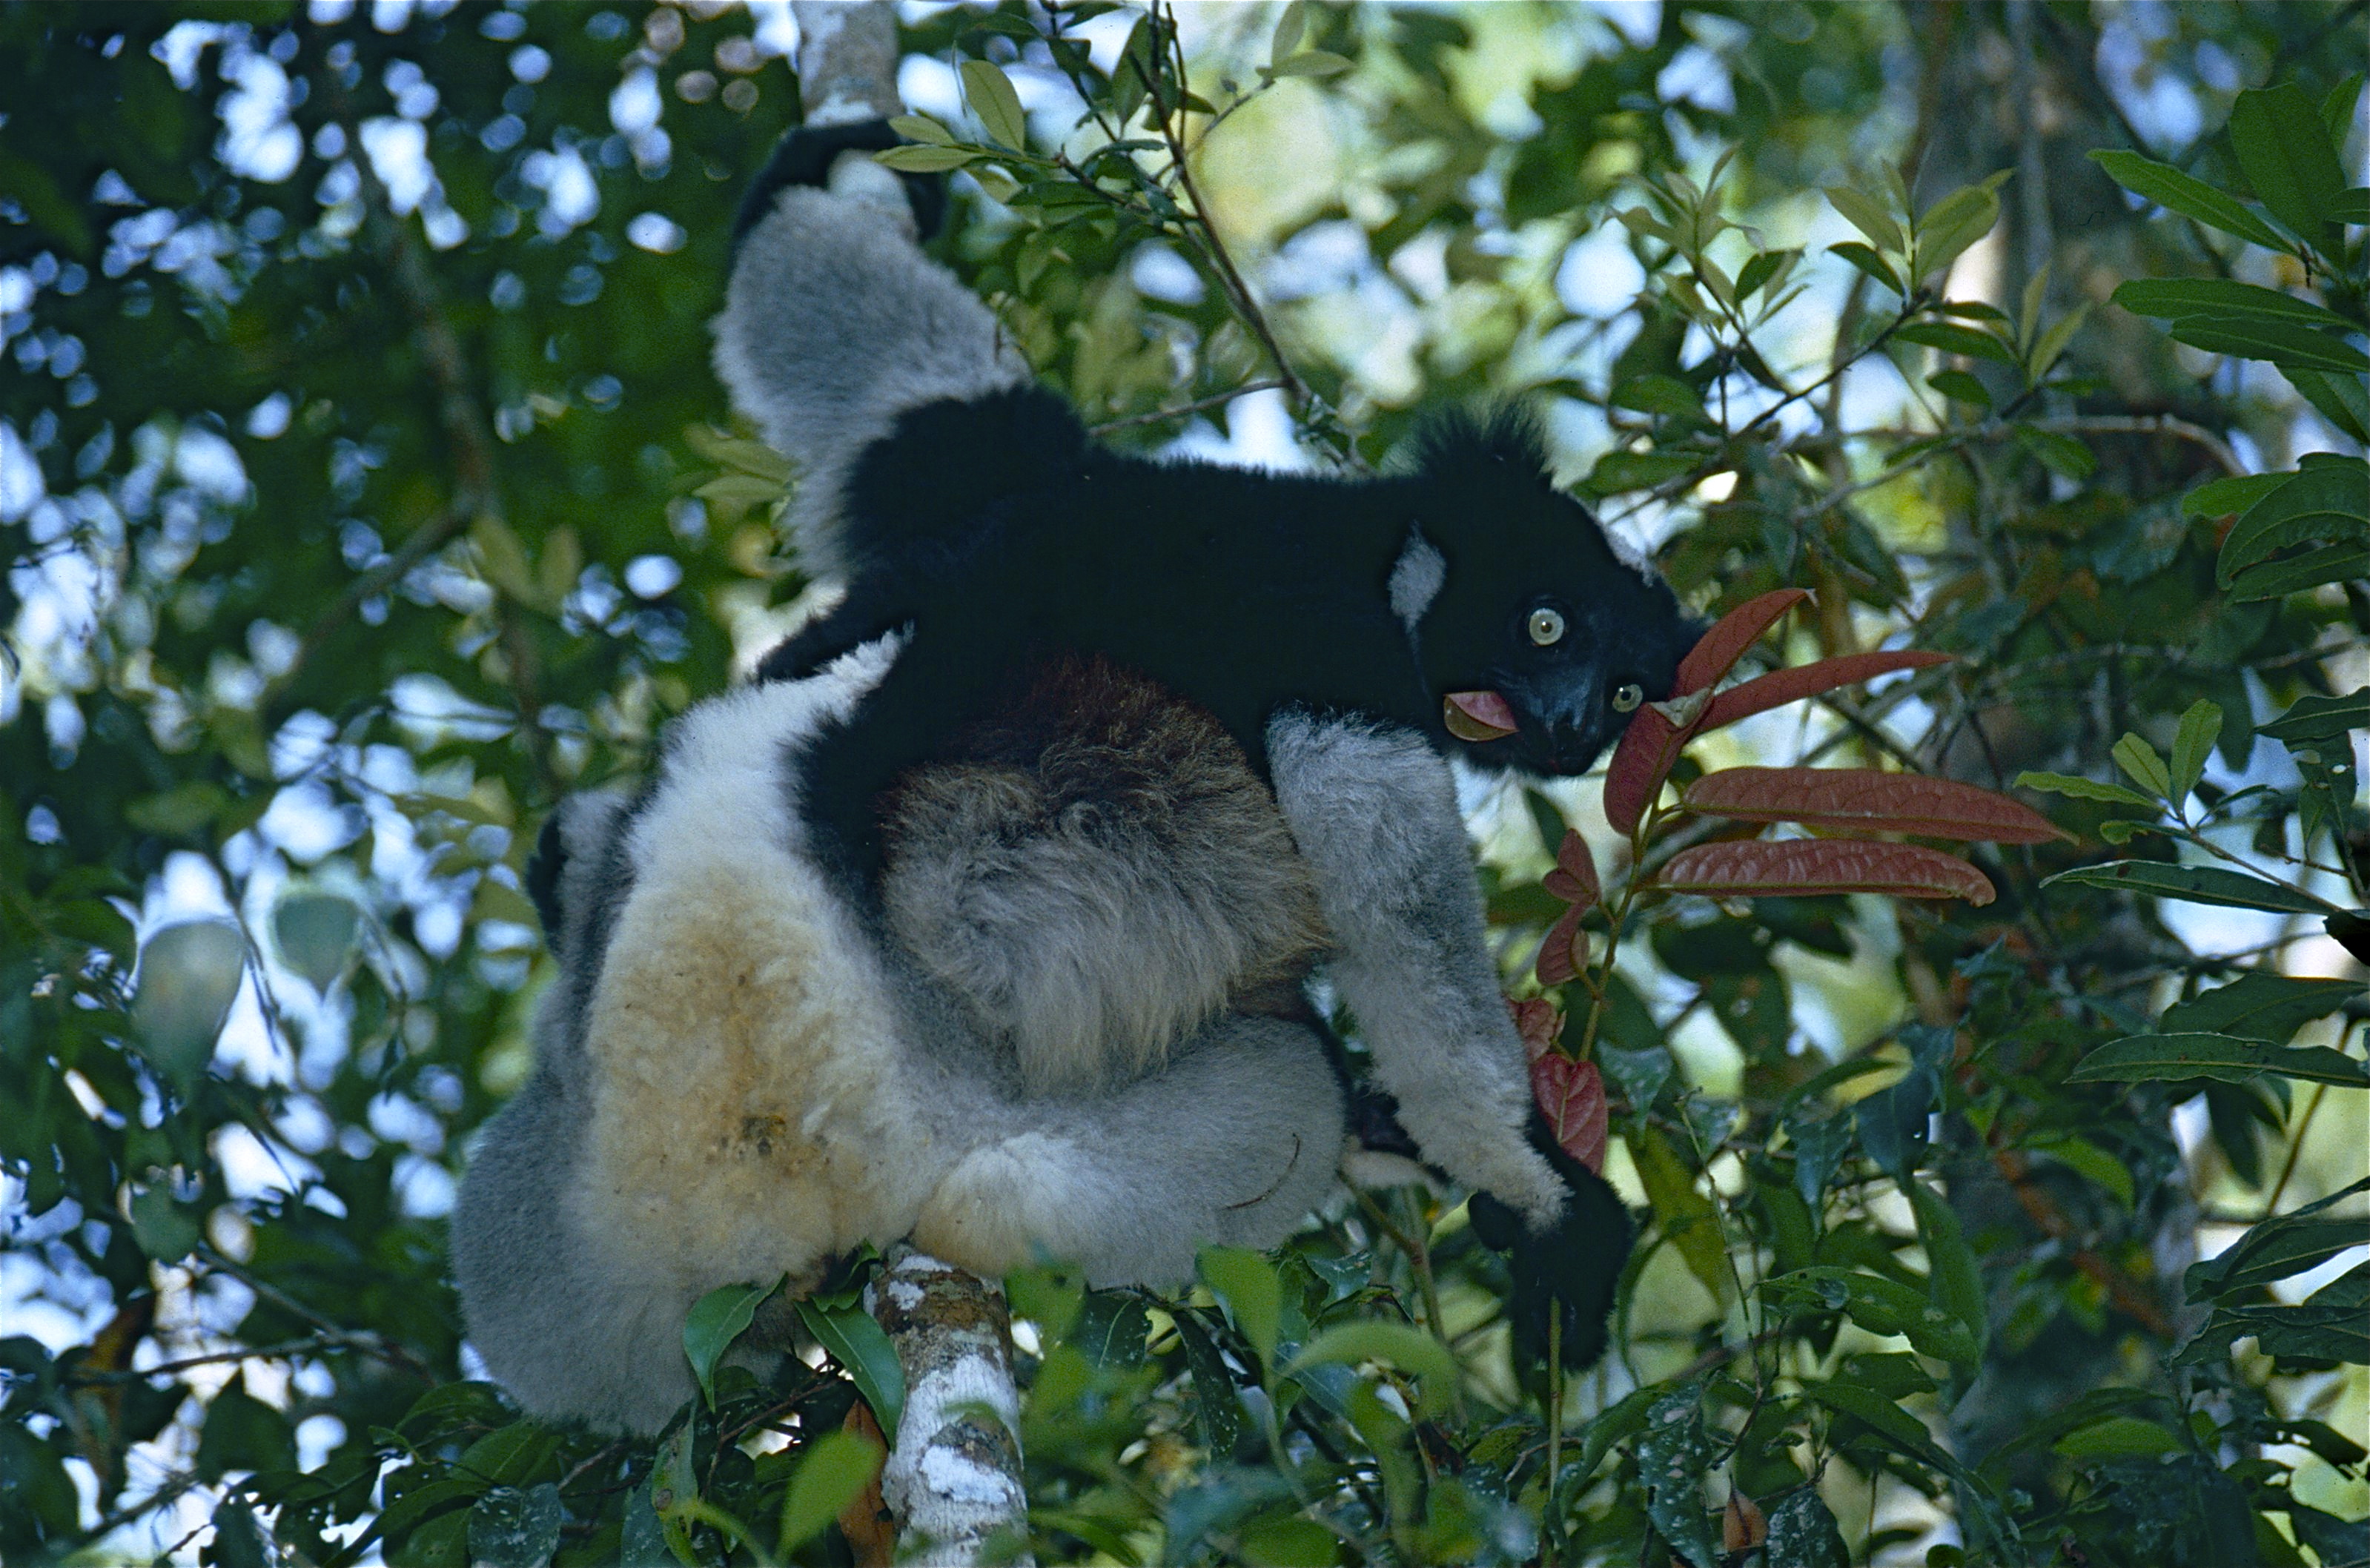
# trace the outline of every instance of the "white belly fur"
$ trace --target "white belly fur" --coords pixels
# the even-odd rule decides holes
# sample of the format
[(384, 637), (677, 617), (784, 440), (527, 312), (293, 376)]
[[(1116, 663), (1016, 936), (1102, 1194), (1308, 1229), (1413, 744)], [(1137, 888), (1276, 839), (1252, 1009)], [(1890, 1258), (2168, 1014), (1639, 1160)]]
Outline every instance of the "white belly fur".
[(581, 1182), (571, 1197), (570, 1221), (587, 1243), (647, 1273), (669, 1274), (688, 1296), (741, 1280), (811, 1286), (824, 1259), (866, 1239), (892, 1239), (910, 1230), (945, 1156), (933, 1157), (894, 1004), (867, 941), (804, 849), (786, 790), (788, 757), (826, 721), (845, 714), (888, 670), (898, 639), (869, 643), (809, 680), (742, 689), (708, 701), (680, 721), (652, 801), (631, 829), (634, 887), (617, 920), (585, 1023), (595, 1097)]

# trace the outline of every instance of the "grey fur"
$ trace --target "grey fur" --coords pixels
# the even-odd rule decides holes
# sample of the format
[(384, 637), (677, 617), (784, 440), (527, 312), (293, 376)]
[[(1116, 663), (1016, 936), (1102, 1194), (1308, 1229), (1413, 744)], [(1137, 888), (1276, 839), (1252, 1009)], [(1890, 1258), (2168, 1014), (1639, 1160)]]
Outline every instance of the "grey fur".
[(862, 447), (887, 433), (899, 413), (938, 399), (975, 398), (1027, 383), (1030, 370), (983, 304), (914, 245), (907, 209), (853, 188), (848, 190), (787, 187), (741, 245), (723, 308), (714, 323), (716, 368), (738, 409), (800, 467), (790, 516), (808, 571), (823, 575), (842, 570), (834, 525), (847, 468)]
[(1176, 1042), (1228, 1006), (1293, 999), (1323, 942), (1313, 888), (1271, 797), (1217, 721), (1143, 679), (1100, 663), (1058, 665), (1041, 677), (1018, 706), (1024, 720), (975, 727), (960, 746), (980, 759), (927, 767), (901, 788), (889, 812), (883, 897), (891, 929), (926, 973), (967, 1004), (982, 1030), (1013, 1052), (1026, 1083), (1041, 1094), (1096, 1089), (1156, 1066)]
[(1482, 911), (1449, 766), (1419, 734), (1289, 711), (1271, 721), (1267, 739), (1278, 804), (1316, 879), (1318, 900), (1336, 949), (1328, 972), (1359, 1021), (1383, 1087), (1398, 1099), (1399, 1120), (1428, 1158), (1469, 1187), (1490, 1192), (1543, 1228), (1554, 1222), (1564, 1204), (1563, 1184), (1525, 1137), (1532, 1102), (1524, 1050), (1512, 1023), (1485, 941)]

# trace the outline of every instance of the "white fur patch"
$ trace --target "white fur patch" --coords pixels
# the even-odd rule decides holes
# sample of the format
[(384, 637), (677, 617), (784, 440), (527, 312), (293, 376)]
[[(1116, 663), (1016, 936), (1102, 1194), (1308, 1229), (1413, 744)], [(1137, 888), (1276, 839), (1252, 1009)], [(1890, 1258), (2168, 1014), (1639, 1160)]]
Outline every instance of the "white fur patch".
[(1441, 552), (1425, 539), (1419, 529), (1411, 531), (1388, 579), (1389, 602), (1393, 613), (1411, 634), (1444, 583), (1445, 563)]
[(572, 1227), (595, 1245), (674, 1279), (684, 1306), (716, 1285), (788, 1274), (804, 1284), (829, 1252), (904, 1233), (930, 1185), (927, 1122), (915, 1104), (896, 1010), (869, 940), (805, 854), (785, 790), (785, 758), (829, 720), (846, 715), (888, 669), (901, 640), (892, 634), (849, 653), (811, 679), (742, 689), (710, 700), (684, 717), (662, 765), (660, 784), (627, 841), (636, 876), (584, 1020), (594, 1092), (581, 1184), (570, 1199)]

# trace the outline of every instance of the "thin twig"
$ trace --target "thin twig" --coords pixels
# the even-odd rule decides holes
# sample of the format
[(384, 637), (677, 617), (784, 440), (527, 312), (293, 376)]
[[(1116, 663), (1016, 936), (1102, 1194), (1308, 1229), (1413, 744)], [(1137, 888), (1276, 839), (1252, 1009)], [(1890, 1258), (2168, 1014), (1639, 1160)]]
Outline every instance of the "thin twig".
[(1087, 435), (1098, 438), (1117, 431), (1183, 417), (1225, 405), (1238, 398), (1260, 391), (1285, 388), (1286, 383), (1279, 378), (1262, 378), (1229, 390), (1178, 406), (1161, 409), (1112, 421), (1088, 427)]

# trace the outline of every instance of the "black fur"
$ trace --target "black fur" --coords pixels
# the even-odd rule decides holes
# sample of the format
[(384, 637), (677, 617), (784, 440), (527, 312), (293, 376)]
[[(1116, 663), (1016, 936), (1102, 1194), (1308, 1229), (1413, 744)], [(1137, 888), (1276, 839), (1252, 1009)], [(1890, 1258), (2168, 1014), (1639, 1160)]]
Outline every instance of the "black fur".
[(1560, 1225), (1548, 1236), (1531, 1235), (1516, 1213), (1487, 1193), (1474, 1194), (1468, 1205), (1472, 1229), (1484, 1245), (1507, 1253), (1513, 1290), (1508, 1312), (1519, 1360), (1543, 1365), (1549, 1350), (1551, 1313), (1561, 1309), (1560, 1351), (1566, 1366), (1578, 1370), (1594, 1364), (1607, 1346), (1609, 1315), (1635, 1236), (1630, 1214), (1610, 1184), (1559, 1148), (1542, 1118), (1535, 1117), (1531, 1140), (1562, 1177), (1570, 1196)]
[[(765, 167), (748, 188), (737, 211), (731, 244), (735, 254), (747, 232), (770, 211), (775, 198), (786, 187), (827, 187), (832, 166), (843, 154), (877, 152), (901, 145), (904, 141), (883, 121), (793, 128), (777, 144)], [(923, 242), (937, 235), (945, 218), (944, 182), (933, 176), (900, 174)]]
[[(1694, 632), (1667, 589), (1618, 560), (1584, 508), (1553, 490), (1533, 430), (1518, 418), (1443, 423), (1424, 441), (1407, 472), (1362, 479), (1260, 473), (1193, 463), (1163, 464), (1096, 447), (1060, 399), (1035, 389), (916, 409), (862, 456), (842, 497), (850, 589), (840, 607), (765, 658), (760, 679), (791, 678), (880, 633), (909, 628), (911, 640), (854, 724), (828, 732), (807, 753), (803, 803), (834, 836), (861, 882), (876, 867), (871, 806), (899, 772), (927, 759), (1012, 670), (1056, 654), (1106, 655), (1214, 711), (1263, 773), (1266, 724), (1283, 708), (1358, 715), (1422, 732), (1442, 750), (1482, 766), (1561, 775), (1584, 771), (1626, 721), (1609, 698), (1625, 682), (1661, 698)], [(1445, 583), (1421, 624), (1417, 651), (1389, 605), (1388, 581), (1402, 550), (1417, 533), (1446, 559)], [(1522, 721), (1516, 736), (1479, 744), (1455, 740), (1441, 721), (1444, 695), (1482, 687), (1503, 693)], [(1560, 644), (1534, 647), (1524, 623), (1543, 604), (1559, 609), (1570, 625)]]

